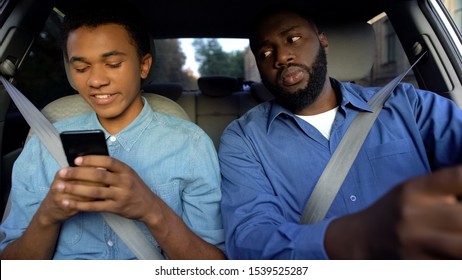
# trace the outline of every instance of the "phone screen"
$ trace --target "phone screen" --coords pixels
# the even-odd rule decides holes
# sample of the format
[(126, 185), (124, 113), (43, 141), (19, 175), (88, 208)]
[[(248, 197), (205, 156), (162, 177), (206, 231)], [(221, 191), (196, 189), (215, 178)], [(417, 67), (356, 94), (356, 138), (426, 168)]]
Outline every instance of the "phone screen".
[(78, 131), (64, 131), (60, 133), (60, 135), (63, 146), (68, 162), (70, 166), (75, 166), (74, 161), (76, 157), (86, 155), (109, 155), (104, 134), (104, 132), (100, 130), (80, 130)]

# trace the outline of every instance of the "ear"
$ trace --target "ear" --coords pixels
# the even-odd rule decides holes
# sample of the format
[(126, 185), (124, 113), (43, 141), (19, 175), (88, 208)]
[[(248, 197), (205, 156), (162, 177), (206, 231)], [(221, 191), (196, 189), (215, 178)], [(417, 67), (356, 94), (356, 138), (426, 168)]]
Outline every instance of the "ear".
[(318, 38), (322, 47), (326, 49), (327, 49), (329, 44), (328, 39), (325, 33), (324, 32), (320, 32), (318, 35)]
[(141, 60), (141, 70), (140, 75), (142, 79), (143, 79), (147, 78), (148, 74), (149, 74), (152, 63), (152, 55), (150, 54), (146, 54)]

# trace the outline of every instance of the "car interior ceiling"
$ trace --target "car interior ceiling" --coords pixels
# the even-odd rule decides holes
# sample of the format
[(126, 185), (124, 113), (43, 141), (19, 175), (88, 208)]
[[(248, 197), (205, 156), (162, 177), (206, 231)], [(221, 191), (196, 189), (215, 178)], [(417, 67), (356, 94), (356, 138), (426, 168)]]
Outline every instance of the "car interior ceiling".
[[(199, 5), (196, 1), (182, 0), (171, 1), (165, 0), (159, 1), (137, 0), (133, 3), (138, 6), (154, 38), (247, 38), (249, 31), (248, 27), (256, 14), (264, 7), (281, 4), (279, 0), (268, 0), (248, 1), (244, 0), (226, 1), (202, 0)], [(340, 0), (328, 1), (288, 0), (283, 3), (290, 3), (314, 11), (313, 15), (322, 15), (322, 20), (338, 20), (342, 21), (355, 20), (367, 21), (386, 9), (387, 5), (399, 0), (379, 0), (371, 1), (367, 0), (345, 1)], [(55, 5), (65, 13), (72, 1), (58, 0)]]

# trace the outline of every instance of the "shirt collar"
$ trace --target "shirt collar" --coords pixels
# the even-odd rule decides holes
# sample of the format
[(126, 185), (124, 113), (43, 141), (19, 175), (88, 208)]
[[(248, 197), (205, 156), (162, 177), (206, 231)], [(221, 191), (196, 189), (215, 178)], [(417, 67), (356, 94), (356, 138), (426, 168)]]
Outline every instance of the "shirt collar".
[(341, 108), (345, 109), (346, 106), (350, 106), (354, 109), (358, 111), (367, 111), (372, 112), (372, 111), (364, 97), (370, 98), (373, 94), (371, 91), (370, 95), (368, 94), (363, 94), (369, 92), (369, 91), (362, 87), (356, 84), (343, 82), (340, 82), (332, 78), (330, 78), (332, 86), (336, 92), (340, 92), (342, 97), (342, 101), (340, 105)]
[(274, 121), (279, 115), (283, 115), (289, 117), (294, 117), (295, 115), (290, 111), (273, 100), (268, 102), (269, 106), (269, 116), (267, 126), (267, 132), (269, 132), (270, 128)]
[(153, 111), (152, 109), (144, 97), (142, 97), (143, 103), (143, 108), (139, 115), (126, 127), (121, 131), (115, 135), (112, 135), (103, 128), (99, 122), (97, 118), (96, 113), (93, 113), (92, 119), (96, 121), (99, 127), (104, 131), (106, 140), (108, 140), (111, 136), (115, 136), (118, 142), (126, 151), (130, 151), (130, 150), (153, 120)]
[[(371, 108), (367, 105), (367, 101), (361, 96), (364, 96), (365, 88), (362, 87), (355, 84), (349, 83), (340, 82), (330, 77), (330, 79), (332, 86), (337, 93), (341, 94), (342, 100), (340, 106), (344, 111), (348, 107), (354, 110), (361, 111), (367, 111), (372, 112)], [(277, 117), (281, 115), (294, 118), (295, 120), (295, 115), (290, 111), (274, 101), (270, 101), (269, 113), (269, 117), (267, 127), (267, 131), (268, 133), (272, 124)], [(365, 94), (368, 99), (374, 94), (371, 91), (370, 94)]]

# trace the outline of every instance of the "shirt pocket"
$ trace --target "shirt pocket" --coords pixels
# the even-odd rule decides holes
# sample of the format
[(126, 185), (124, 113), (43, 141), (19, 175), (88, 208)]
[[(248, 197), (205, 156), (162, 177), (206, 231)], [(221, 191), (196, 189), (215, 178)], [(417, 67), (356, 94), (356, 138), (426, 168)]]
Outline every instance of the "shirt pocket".
[(368, 148), (367, 153), (369, 159), (372, 160), (379, 159), (384, 157), (388, 157), (392, 156), (397, 155), (408, 153), (412, 150), (407, 139), (400, 139), (402, 140), (398, 140), (391, 142), (389, 142), (375, 146), (371, 148)]
[(66, 220), (67, 221), (62, 224), (60, 233), (59, 242), (66, 245), (66, 249), (69, 246), (73, 246), (77, 244), (82, 238), (83, 232), (84, 215), (82, 214), (78, 214)]
[(377, 146), (371, 147), (366, 150), (367, 154), (374, 176), (376, 179), (379, 186), (386, 186), (391, 187), (411, 177), (419, 175), (425, 172), (425, 168), (418, 156), (415, 148), (410, 139), (401, 139), (382, 144)]

